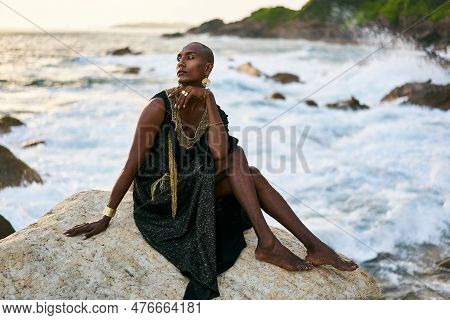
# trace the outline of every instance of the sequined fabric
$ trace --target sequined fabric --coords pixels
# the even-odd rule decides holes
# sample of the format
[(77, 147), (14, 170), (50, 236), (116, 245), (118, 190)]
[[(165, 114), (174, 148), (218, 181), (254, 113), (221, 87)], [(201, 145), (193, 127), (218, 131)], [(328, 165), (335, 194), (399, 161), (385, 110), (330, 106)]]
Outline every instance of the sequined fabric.
[[(182, 299), (212, 299), (220, 295), (217, 280), (217, 276), (232, 266), (246, 245), (242, 232), (252, 226), (241, 206), (233, 195), (217, 198), (215, 192), (214, 160), (209, 149), (207, 130), (203, 132), (193, 146), (184, 149), (177, 137), (176, 126), (172, 116), (172, 103), (169, 98), (170, 92), (176, 88), (170, 88), (157, 93), (154, 97), (161, 97), (165, 103), (165, 117), (152, 147), (138, 171), (133, 182), (134, 218), (136, 225), (146, 241), (169, 261), (179, 269), (181, 273), (190, 279)], [(228, 115), (218, 106), (219, 113), (225, 126), (228, 136), (228, 153), (232, 152), (239, 140), (228, 134)], [(176, 198), (172, 189), (170, 166), (176, 168)], [(172, 166), (170, 164), (170, 155), (172, 155)]]

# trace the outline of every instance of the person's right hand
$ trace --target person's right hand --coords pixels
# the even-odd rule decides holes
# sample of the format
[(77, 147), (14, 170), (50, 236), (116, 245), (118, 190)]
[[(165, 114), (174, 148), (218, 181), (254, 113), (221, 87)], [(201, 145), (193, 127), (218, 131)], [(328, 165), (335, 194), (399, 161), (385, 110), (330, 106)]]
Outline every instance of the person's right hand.
[(70, 229), (66, 230), (63, 234), (67, 236), (72, 237), (82, 233), (86, 233), (83, 237), (82, 239), (84, 240), (105, 230), (106, 230), (109, 225), (110, 219), (112, 218), (105, 216), (104, 215), (101, 219), (95, 222), (90, 223), (86, 223), (78, 225), (75, 226)]

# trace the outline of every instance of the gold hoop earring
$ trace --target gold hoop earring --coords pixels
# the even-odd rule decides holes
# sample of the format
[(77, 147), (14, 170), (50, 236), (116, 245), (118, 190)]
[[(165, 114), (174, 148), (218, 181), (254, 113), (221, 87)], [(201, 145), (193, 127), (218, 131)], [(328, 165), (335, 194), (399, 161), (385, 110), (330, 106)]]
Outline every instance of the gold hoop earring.
[(205, 88), (209, 88), (209, 87), (211, 83), (210, 78), (209, 80), (207, 76), (202, 80), (202, 84)]

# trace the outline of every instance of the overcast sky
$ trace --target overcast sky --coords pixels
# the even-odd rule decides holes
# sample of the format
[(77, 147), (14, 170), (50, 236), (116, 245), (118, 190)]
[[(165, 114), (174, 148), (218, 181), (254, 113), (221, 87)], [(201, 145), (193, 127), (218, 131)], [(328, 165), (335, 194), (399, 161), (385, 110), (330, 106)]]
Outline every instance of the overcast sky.
[(37, 30), (30, 21), (46, 29), (79, 29), (102, 28), (122, 23), (159, 22), (186, 22), (195, 25), (218, 17), (226, 22), (235, 21), (247, 16), (253, 11), (262, 7), (282, 5), (292, 9), (299, 9), (308, 0), (164, 0), (160, 1), (142, 0), (17, 0), (0, 0), (0, 29)]

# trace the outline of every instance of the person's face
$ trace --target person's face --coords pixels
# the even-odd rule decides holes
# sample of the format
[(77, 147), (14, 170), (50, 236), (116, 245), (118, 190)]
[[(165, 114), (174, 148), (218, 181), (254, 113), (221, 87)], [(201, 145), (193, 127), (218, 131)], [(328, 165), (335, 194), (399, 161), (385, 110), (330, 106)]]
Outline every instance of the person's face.
[(192, 44), (184, 47), (177, 55), (177, 59), (176, 70), (179, 83), (185, 85), (202, 86), (201, 82), (204, 78), (208, 76), (211, 70), (212, 64), (210, 63), (206, 63), (205, 59), (198, 47), (198, 45)]

